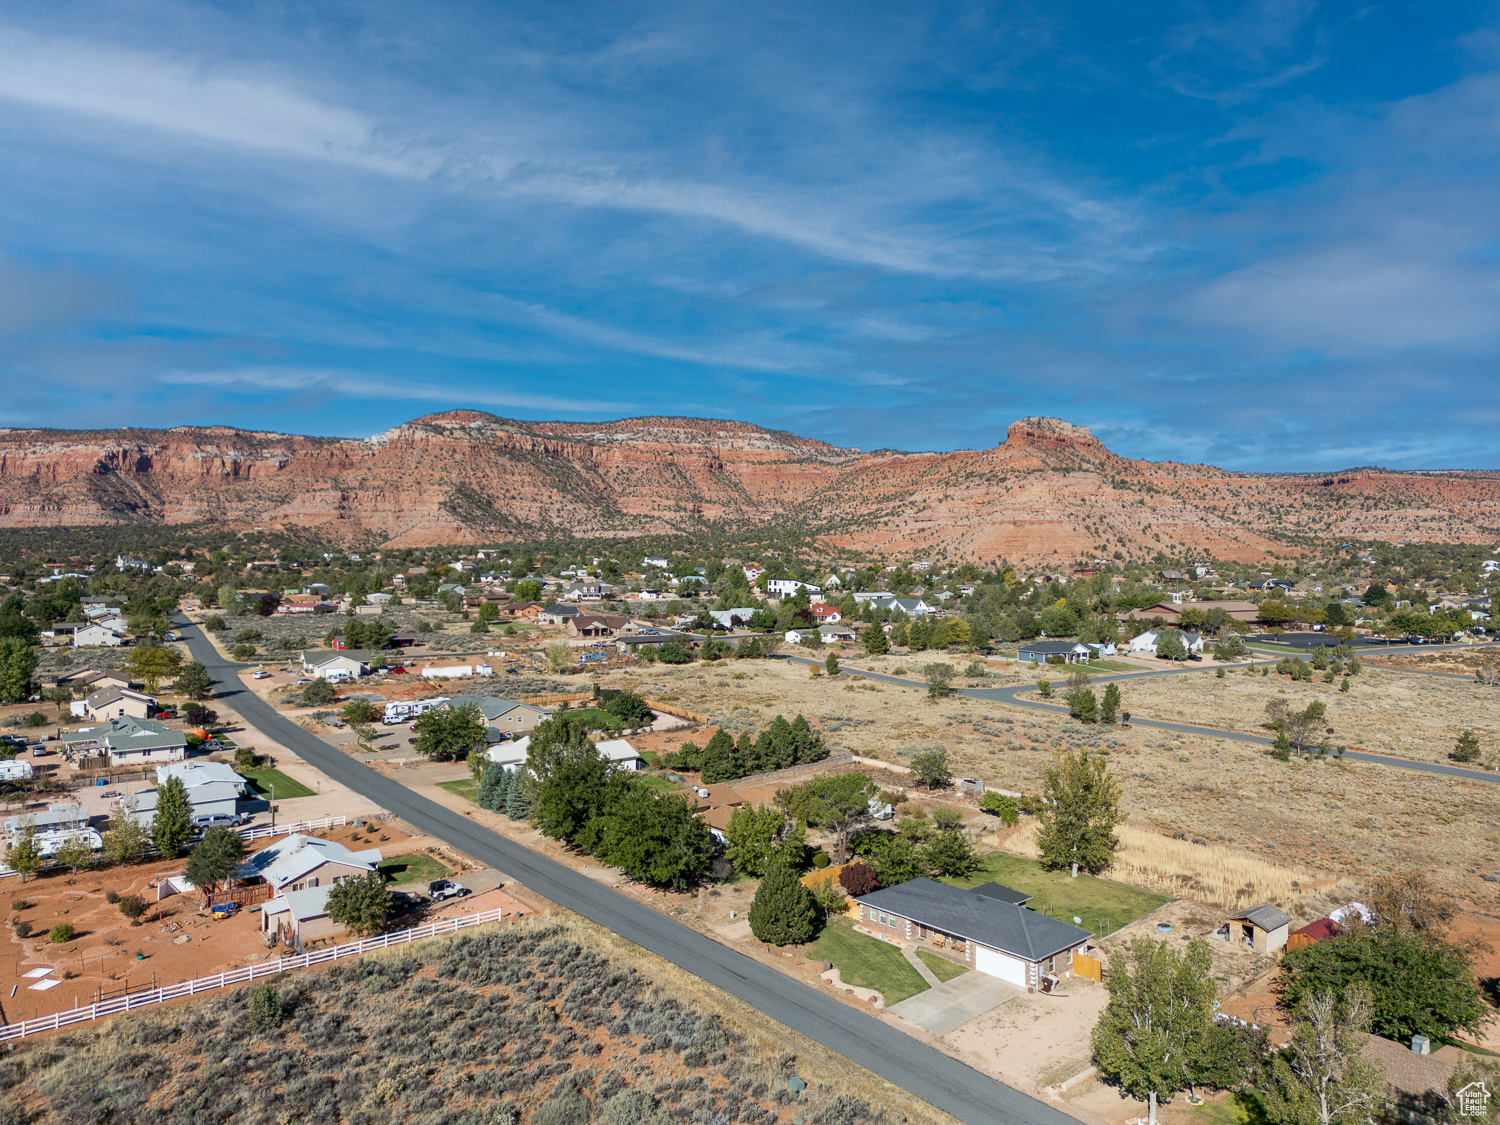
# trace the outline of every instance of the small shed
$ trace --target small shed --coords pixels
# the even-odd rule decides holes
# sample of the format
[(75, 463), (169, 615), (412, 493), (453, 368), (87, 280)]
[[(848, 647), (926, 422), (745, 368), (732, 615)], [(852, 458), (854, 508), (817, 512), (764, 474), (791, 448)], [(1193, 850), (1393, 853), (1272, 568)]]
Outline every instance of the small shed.
[(1340, 931), (1339, 925), (1326, 917), (1310, 923), (1291, 933), (1286, 944), (1287, 948), (1292, 949), (1322, 941), (1338, 935)]
[(1263, 904), (1231, 916), (1222, 932), (1226, 940), (1235, 945), (1247, 946), (1259, 954), (1271, 954), (1287, 945), (1291, 918), (1273, 905)]

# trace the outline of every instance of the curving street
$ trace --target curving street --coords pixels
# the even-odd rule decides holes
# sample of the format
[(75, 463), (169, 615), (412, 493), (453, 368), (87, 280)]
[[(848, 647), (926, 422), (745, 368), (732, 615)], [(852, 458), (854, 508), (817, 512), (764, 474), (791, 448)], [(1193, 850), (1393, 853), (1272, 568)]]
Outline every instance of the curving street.
[(241, 683), (236, 672), (244, 666), (225, 660), (197, 626), (178, 617), (174, 623), (194, 658), (204, 664), (224, 699), (249, 723), (318, 769), (421, 830), (439, 838), (475, 860), (510, 873), (525, 886), (741, 999), (767, 1016), (820, 1043), (968, 1125), (1076, 1125), (1075, 1119), (910, 1037), (895, 1028), (846, 1005), (464, 817), (425, 798), (343, 754), (285, 718)]

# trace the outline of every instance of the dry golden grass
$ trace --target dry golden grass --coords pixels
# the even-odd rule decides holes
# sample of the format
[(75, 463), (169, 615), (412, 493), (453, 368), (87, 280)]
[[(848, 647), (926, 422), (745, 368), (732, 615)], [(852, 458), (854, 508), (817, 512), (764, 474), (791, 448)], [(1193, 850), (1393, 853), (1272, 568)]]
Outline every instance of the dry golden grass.
[[(1123, 825), (1117, 830), (1120, 846), (1107, 876), (1117, 881), (1210, 905), (1236, 910), (1267, 902), (1291, 902), (1313, 890), (1331, 887), (1337, 880), (1303, 868), (1278, 866), (1241, 851), (1216, 845), (1174, 839), (1141, 827)], [(1040, 857), (1033, 830), (1014, 833), (1005, 843), (1005, 850), (1030, 858)]]

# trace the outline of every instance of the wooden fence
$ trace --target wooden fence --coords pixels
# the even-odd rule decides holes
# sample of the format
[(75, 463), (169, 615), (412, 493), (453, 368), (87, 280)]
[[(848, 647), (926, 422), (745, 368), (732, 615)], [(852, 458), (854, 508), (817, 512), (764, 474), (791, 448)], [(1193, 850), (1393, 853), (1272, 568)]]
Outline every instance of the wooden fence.
[(545, 695), (523, 695), (515, 697), (517, 702), (538, 706), (545, 706), (565, 702), (572, 703), (593, 699), (593, 693), (589, 691), (584, 692), (555, 694)]
[(1102, 981), (1103, 964), (1101, 960), (1083, 954), (1075, 953), (1072, 960), (1072, 971), (1074, 975), (1091, 979), (1095, 981)]
[(213, 990), (240, 985), (281, 973), (310, 967), (499, 920), (505, 915), (501, 908), (470, 916), (448, 919), (291, 957), (286, 957), (158, 988), (129, 993), (117, 998), (88, 1004), (66, 1011), (0, 1027), (0, 1042), (10, 1041)]
[(705, 723), (709, 721), (705, 715), (659, 701), (648, 699), (642, 700), (651, 708), (677, 717), (700, 723)]

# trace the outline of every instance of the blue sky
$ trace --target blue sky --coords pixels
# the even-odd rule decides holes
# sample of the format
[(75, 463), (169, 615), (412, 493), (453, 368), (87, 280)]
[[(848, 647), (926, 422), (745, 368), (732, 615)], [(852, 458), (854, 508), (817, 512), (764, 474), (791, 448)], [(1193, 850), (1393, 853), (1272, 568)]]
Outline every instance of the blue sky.
[(1089, 426), (1120, 454), (1258, 469), (1500, 467), (1500, 12), (1491, 4), (1192, 3), (898, 4), (175, 3), (49, 1), (0, 16), (0, 425), (78, 427), (203, 424), (364, 437), (430, 411), (468, 406), (515, 418), (587, 420), (662, 413), (732, 417), (866, 449), (990, 447), (1014, 418), (1044, 413)]

